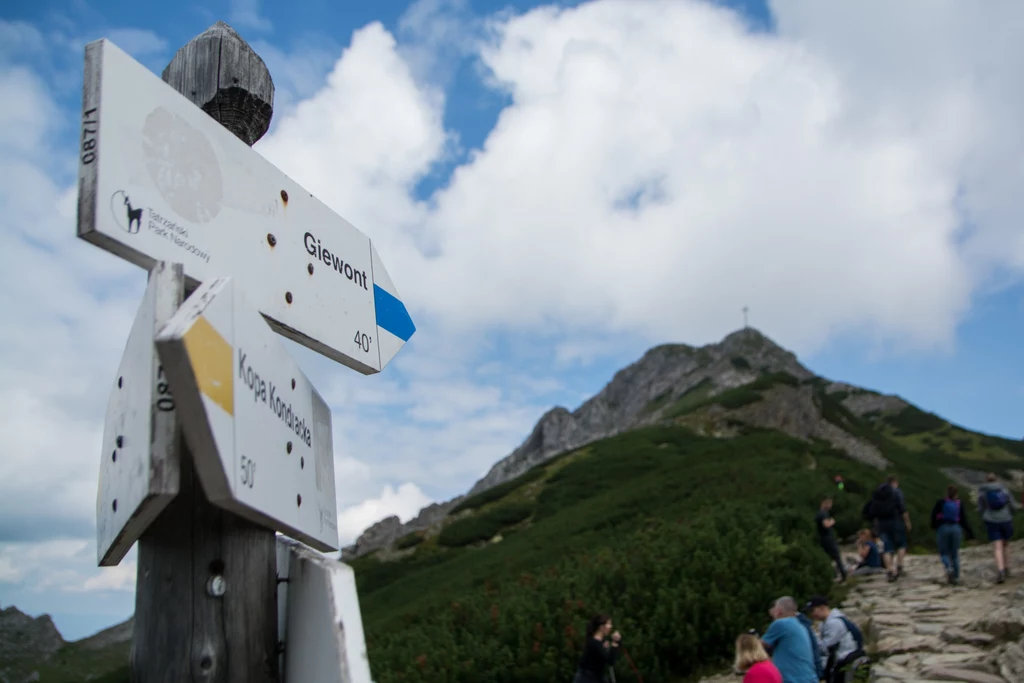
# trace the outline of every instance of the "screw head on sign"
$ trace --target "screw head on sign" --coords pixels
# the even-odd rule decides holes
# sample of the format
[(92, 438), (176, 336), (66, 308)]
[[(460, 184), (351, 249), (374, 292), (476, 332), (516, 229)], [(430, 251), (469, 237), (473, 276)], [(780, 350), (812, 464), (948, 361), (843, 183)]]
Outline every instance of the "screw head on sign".
[(118, 380), (118, 388), (122, 388), (123, 386), (123, 377), (119, 377)]
[(276, 237), (272, 234), (268, 233), (267, 237), (267, 241), (270, 246), (273, 247), (276, 245)]
[(284, 203), (287, 204), (288, 200), (288, 195), (287, 191), (282, 189), (280, 193), (281, 198)]
[(286, 292), (285, 297), (287, 303), (291, 305), (293, 298), (291, 292)]
[(124, 441), (123, 436), (117, 436), (116, 439), (116, 444), (118, 448), (122, 448), (123, 446)]
[(212, 597), (222, 597), (226, 591), (226, 582), (223, 576), (219, 575), (214, 575), (208, 580), (207, 589), (208, 594)]
[(301, 494), (297, 494), (297, 506), (301, 506), (302, 500)]
[(289, 441), (286, 446), (286, 452), (290, 454), (292, 451), (292, 443), (293, 442)]
[(308, 264), (307, 269), (309, 274), (312, 275), (314, 271), (314, 267), (312, 263)]
[(291, 388), (294, 390), (296, 386), (296, 382), (294, 378), (291, 381)]

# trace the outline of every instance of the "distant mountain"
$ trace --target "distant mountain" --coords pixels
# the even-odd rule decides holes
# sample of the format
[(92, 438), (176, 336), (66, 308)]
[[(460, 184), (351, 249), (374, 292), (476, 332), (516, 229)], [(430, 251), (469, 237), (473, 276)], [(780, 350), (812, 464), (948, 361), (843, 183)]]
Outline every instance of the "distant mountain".
[[(558, 405), (543, 415), (525, 441), (513, 452), (500, 460), (466, 494), (472, 496), (509, 481), (559, 454), (637, 428), (668, 423), (685, 425), (700, 433), (725, 437), (736, 432), (739, 425), (776, 430), (803, 440), (825, 442), (854, 459), (881, 469), (890, 465), (877, 444), (836, 416), (828, 415), (820, 397), (824, 393), (836, 399), (844, 410), (858, 418), (886, 420), (923, 419), (945, 426), (945, 421), (919, 410), (901, 398), (819, 378), (800, 363), (796, 356), (752, 327), (729, 334), (721, 342), (700, 347), (677, 344), (660, 345), (648, 351), (639, 360), (618, 372), (599, 393), (572, 412)], [(426, 507), (418, 517), (403, 525), (397, 517), (389, 517), (368, 528), (353, 545), (342, 550), (342, 558), (348, 560), (393, 547), (398, 540), (410, 534), (427, 531), (438, 532), (448, 514), (462, 502), (465, 496)], [(1006, 445), (1020, 442), (988, 438), (989, 454), (1011, 454)], [(973, 443), (982, 436), (968, 437), (967, 430), (958, 430)], [(955, 453), (959, 447), (949, 442), (947, 450)], [(930, 447), (911, 438), (912, 445)], [(888, 425), (889, 434), (899, 430)]]
[(91, 681), (98, 683), (113, 683), (128, 680), (128, 659), (133, 627), (133, 618), (82, 640), (70, 642), (64, 640), (49, 615), (32, 618), (11, 605), (0, 612), (0, 683), (54, 682)]

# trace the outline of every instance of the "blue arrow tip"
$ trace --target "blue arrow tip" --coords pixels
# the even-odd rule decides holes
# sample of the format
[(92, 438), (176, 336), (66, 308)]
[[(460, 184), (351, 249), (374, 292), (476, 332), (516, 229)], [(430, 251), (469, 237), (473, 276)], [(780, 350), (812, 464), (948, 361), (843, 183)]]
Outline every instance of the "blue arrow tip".
[(378, 326), (406, 342), (410, 339), (416, 329), (414, 324), (403, 302), (376, 284), (374, 284), (374, 299), (376, 315), (376, 322)]

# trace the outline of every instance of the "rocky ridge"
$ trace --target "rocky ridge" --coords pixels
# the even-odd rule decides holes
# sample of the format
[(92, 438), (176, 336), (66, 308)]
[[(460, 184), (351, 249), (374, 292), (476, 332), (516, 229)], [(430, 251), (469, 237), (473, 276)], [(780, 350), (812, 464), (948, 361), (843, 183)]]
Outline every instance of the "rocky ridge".
[[(873, 683), (923, 683), (927, 682), (992, 683), (1021, 683), (1024, 679), (1024, 541), (1011, 543), (1011, 576), (1004, 585), (996, 584), (993, 558), (989, 545), (979, 545), (961, 550), (962, 581), (960, 586), (948, 586), (940, 560), (934, 555), (908, 556), (905, 575), (895, 583), (889, 584), (883, 575), (853, 579), (857, 583), (839, 608), (864, 631), (869, 656), (873, 659), (869, 681)], [(729, 673), (702, 679), (701, 683), (738, 683), (742, 677)]]
[[(672, 414), (680, 399), (698, 397), (706, 399), (754, 382), (767, 375), (788, 375), (800, 381), (816, 378), (796, 357), (755, 329), (746, 327), (727, 336), (721, 342), (700, 347), (677, 344), (660, 345), (649, 350), (639, 360), (619, 371), (601, 391), (572, 412), (563, 407), (555, 407), (542, 416), (527, 439), (509, 455), (501, 459), (467, 493), (468, 497), (510, 480), (557, 455), (630, 430), (676, 419), (702, 433), (726, 438), (731, 435), (730, 421), (778, 430), (804, 440), (821, 439), (855, 459), (883, 469), (889, 464), (876, 447), (826, 420), (815, 401), (814, 386), (780, 384), (763, 392), (766, 399), (731, 411), (714, 404), (693, 417), (677, 418)], [(368, 528), (354, 544), (342, 550), (343, 561), (393, 546), (397, 539), (414, 532), (436, 533), (448, 513), (460, 502), (463, 498), (431, 505), (405, 525), (396, 517), (389, 517)], [(909, 405), (898, 397), (881, 395), (838, 382), (827, 385), (827, 393), (845, 393), (842, 404), (854, 414), (897, 412)]]

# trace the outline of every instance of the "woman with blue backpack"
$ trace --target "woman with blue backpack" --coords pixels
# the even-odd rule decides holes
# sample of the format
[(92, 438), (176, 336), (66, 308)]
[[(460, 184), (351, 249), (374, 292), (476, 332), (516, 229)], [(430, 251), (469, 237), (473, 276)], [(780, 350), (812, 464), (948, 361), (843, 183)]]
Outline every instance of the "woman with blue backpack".
[(963, 507), (958, 495), (958, 488), (951, 484), (947, 489), (946, 497), (937, 501), (933, 509), (931, 517), (931, 526), (936, 531), (939, 554), (946, 571), (949, 583), (953, 585), (958, 584), (960, 576), (960, 567), (959, 550), (965, 535), (969, 540), (974, 538), (974, 534), (966, 519)]
[(1013, 516), (1016, 510), (1016, 506), (1006, 487), (998, 479), (994, 473), (989, 473), (986, 478), (986, 483), (979, 488), (978, 507), (985, 525), (988, 538), (993, 544), (997, 570), (997, 583), (1003, 583), (1007, 577), (1009, 568), (1008, 545), (1014, 534), (1013, 523)]

